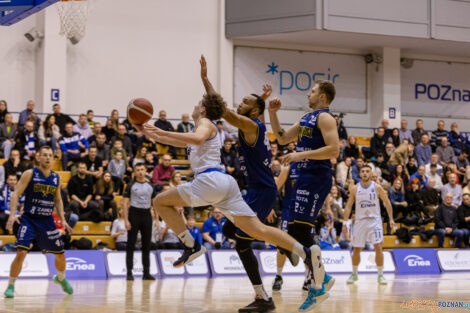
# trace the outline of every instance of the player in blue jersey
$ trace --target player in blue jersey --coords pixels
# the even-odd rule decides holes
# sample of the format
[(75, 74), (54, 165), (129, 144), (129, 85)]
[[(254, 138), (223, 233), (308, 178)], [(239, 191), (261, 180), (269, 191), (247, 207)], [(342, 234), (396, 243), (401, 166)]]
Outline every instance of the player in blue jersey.
[[(60, 179), (59, 175), (50, 169), (51, 163), (54, 159), (53, 152), (49, 146), (42, 146), (39, 151), (39, 166), (24, 172), (21, 177), (16, 187), (10, 203), (11, 210), (13, 213), (16, 209), (19, 197), (24, 193), (25, 197), (24, 212), (20, 218), (20, 224), (17, 235), (17, 241), (15, 245), (17, 249), (17, 254), (11, 265), (8, 286), (4, 294), (6, 298), (14, 298), (14, 285), (17, 278), (21, 271), (24, 259), (31, 248), (32, 241), (35, 239), (44, 252), (50, 252), (55, 254), (55, 264), (58, 274), (53, 278), (54, 282), (60, 285), (67, 294), (73, 294), (73, 289), (65, 277), (66, 263), (61, 235), (55, 224), (52, 214), (55, 207), (58, 215), (65, 230), (71, 234), (72, 230), (65, 220), (63, 205), (60, 188)], [(12, 231), (13, 222), (18, 222), (15, 214), (11, 214), (7, 224), (7, 229)]]
[[(280, 125), (277, 112), (281, 107), (281, 102), (277, 97), (269, 102), (269, 112), (272, 129), (277, 139), (280, 144), (287, 144), (297, 139), (297, 152), (286, 155), (282, 160), (285, 165), (296, 161), (300, 174), (295, 186), (295, 198), (292, 202), (294, 213), (294, 224), (289, 233), (303, 245), (310, 246), (315, 243), (311, 235), (314, 222), (331, 188), (332, 183), (330, 159), (339, 157), (339, 141), (336, 121), (329, 111), (330, 104), (334, 99), (336, 92), (332, 82), (325, 80), (318, 80), (307, 94), (309, 106), (313, 111), (306, 114), (296, 123), (286, 131)], [(312, 308), (328, 297), (328, 290), (334, 282), (333, 278), (329, 275), (325, 275), (324, 267), (321, 261), (321, 256), (317, 255), (320, 261), (318, 267), (314, 267), (312, 275), (313, 283), (306, 300), (299, 310), (304, 311)]]

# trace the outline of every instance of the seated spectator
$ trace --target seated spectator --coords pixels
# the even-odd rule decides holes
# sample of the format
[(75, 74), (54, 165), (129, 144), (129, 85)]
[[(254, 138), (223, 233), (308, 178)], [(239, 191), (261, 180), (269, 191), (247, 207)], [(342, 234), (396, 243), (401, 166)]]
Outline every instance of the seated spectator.
[[(11, 214), (10, 209), (10, 201), (18, 181), (18, 180), (15, 174), (11, 174), (7, 176), (6, 183), (3, 187), (0, 192), (0, 229), (2, 229), (4, 234), (8, 234), (8, 231), (6, 229), (6, 224)], [(25, 197), (23, 194), (18, 200), (17, 211), (13, 213), (19, 216), (23, 211)]]
[(464, 237), (464, 243), (466, 248), (469, 248), (470, 244), (469, 242), (470, 230), (470, 193), (465, 193), (463, 196), (463, 201), (457, 212), (458, 212), (459, 222), (460, 223), (459, 228), (465, 232), (466, 237)]
[(447, 194), (452, 194), (453, 198), (452, 205), (456, 207), (460, 206), (462, 202), (462, 199), (463, 191), (461, 186), (457, 184), (457, 176), (455, 173), (451, 173), (448, 177), (449, 177), (449, 182), (442, 187), (441, 192), (442, 200), (444, 201)]
[(94, 111), (90, 109), (88, 110), (87, 111), (86, 115), (87, 117), (87, 121), (89, 125), (91, 130), (93, 131), (94, 130), (94, 126), (96, 122), (94, 120), (93, 122), (94, 115)]
[[(107, 167), (108, 164), (110, 159), (110, 147), (106, 142), (106, 137), (103, 133), (99, 133), (96, 138), (95, 147), (96, 145), (97, 151), (97, 156), (101, 158), (103, 163), (103, 167)], [(95, 130), (98, 124), (98, 123), (95, 124)]]
[(462, 150), (459, 155), (459, 156), (454, 158), (454, 162), (456, 166), (460, 181), (470, 180), (470, 163), (468, 157), (468, 153), (464, 150)]
[(420, 183), (418, 179), (414, 178), (415, 179), (410, 179), (410, 181), (407, 189), (405, 193), (405, 200), (408, 204), (406, 212), (407, 213), (403, 216), (405, 217), (412, 213), (418, 213), (419, 216), (421, 211), (422, 212), (423, 212), (424, 206), (423, 202), (421, 198), (420, 187)]
[[(159, 118), (155, 121), (154, 126), (155, 126), (163, 130), (172, 132), (175, 131), (173, 126), (170, 121), (167, 120), (166, 117), (167, 116), (166, 111), (162, 110), (159, 113)], [(176, 151), (174, 147), (166, 145), (159, 143), (157, 143), (158, 149), (158, 151), (164, 151), (166, 150), (175, 157), (176, 157)]]
[(421, 191), (421, 197), (426, 211), (429, 216), (434, 216), (439, 204), (439, 193), (435, 186), (436, 182), (433, 178), (430, 178), (427, 187), (423, 188)]
[(356, 137), (352, 136), (348, 136), (347, 142), (346, 146), (344, 150), (344, 158), (345, 158), (349, 157), (353, 159), (357, 159), (359, 156), (359, 151), (356, 139)]
[(113, 136), (111, 140), (112, 144), (113, 144), (116, 139), (120, 139), (122, 142), (123, 148), (124, 148), (129, 159), (133, 156), (133, 147), (131, 139), (127, 134), (127, 131), (125, 126), (119, 123), (117, 132), (115, 136)]
[(423, 121), (422, 119), (418, 119), (417, 121), (416, 119), (416, 129), (412, 131), (413, 143), (416, 145), (421, 142), (421, 136), (425, 133), (426, 133), (423, 128)]
[(403, 119), (401, 121), (401, 127), (399, 130), (400, 143), (401, 141), (402, 143), (404, 139), (406, 139), (411, 143), (415, 144), (415, 145), (419, 143), (413, 140), (412, 133), (410, 129), (407, 129), (408, 123), (408, 121)]
[(412, 175), (410, 176), (410, 180), (417, 179), (419, 180), (420, 186), (421, 188), (425, 188), (426, 187), (428, 182), (428, 178), (425, 174), (425, 167), (423, 166), (419, 166), (417, 171)]
[(393, 129), (390, 136), (387, 138), (388, 142), (393, 144), (395, 148), (399, 146), (401, 142), (400, 137), (400, 133), (398, 128), (393, 128)]
[(35, 103), (32, 99), (27, 102), (27, 105), (26, 109), (21, 112), (19, 116), (18, 125), (18, 129), (21, 130), (25, 125), (28, 118), (31, 114), (35, 114), (33, 124), (32, 122), (33, 129), (35, 124), (39, 125), (41, 121), (39, 117), (34, 113)]
[(421, 142), (415, 146), (415, 152), (417, 157), (418, 165), (425, 165), (429, 163), (431, 158), (432, 152), (431, 145), (430, 147), (429, 141), (429, 137), (426, 133), (421, 136)]
[(94, 199), (100, 206), (104, 212), (104, 219), (110, 221), (114, 220), (117, 216), (117, 205), (114, 199), (115, 192), (114, 189), (114, 184), (112, 180), (111, 174), (108, 172), (104, 172), (103, 176), (99, 178), (95, 186), (94, 191)]
[(6, 114), (8, 114), (7, 102), (4, 100), (0, 100), (0, 124), (5, 122), (5, 118)]
[(435, 232), (438, 238), (438, 248), (443, 248), (443, 245), (445, 236), (450, 236), (455, 237), (455, 248), (460, 248), (462, 242), (467, 233), (464, 229), (458, 229), (459, 223), (459, 219), (457, 211), (457, 207), (453, 205), (453, 193), (448, 193), (444, 195), (444, 201), (438, 208), (435, 215)]
[(67, 188), (71, 200), (70, 204), (70, 208), (74, 213), (79, 214), (80, 220), (87, 221), (100, 222), (104, 220), (104, 215), (98, 203), (93, 200), (93, 180), (92, 176), (86, 174), (87, 169), (85, 163), (80, 161), (78, 164), (78, 170), (76, 175), (72, 176), (68, 183)]
[(285, 147), (284, 152), (283, 150), (283, 155), (286, 155), (287, 154), (296, 152), (296, 144), (295, 142), (292, 142), (288, 143)]
[(4, 122), (0, 124), (0, 137), (1, 147), (3, 148), (4, 154), (4, 158), (8, 158), (12, 149), (15, 145), (15, 140), (17, 133), (17, 129), (13, 122), (13, 118), (11, 114), (12, 113), (6, 113), (4, 118)]
[(433, 179), (435, 181), (434, 188), (439, 191), (442, 189), (443, 185), (443, 183), (440, 175), (437, 174), (437, 165), (435, 164), (431, 164), (430, 167), (430, 173), (427, 175), (426, 175), (429, 179), (429, 180)]
[(145, 163), (145, 157), (147, 153), (147, 147), (143, 146), (140, 146), (137, 151), (135, 156), (132, 161), (132, 167), (139, 163)]
[(85, 156), (82, 161), (87, 165), (87, 169), (86, 173), (87, 175), (91, 175), (95, 181), (99, 179), (100, 179), (103, 173), (103, 167), (101, 158), (97, 156), (97, 149), (94, 145), (90, 146), (88, 155)]
[(23, 128), (18, 132), (15, 141), (15, 148), (19, 150), (21, 154), (23, 159), (33, 161), (35, 152), (38, 146), (39, 142), (37, 135), (34, 131), (34, 126), (32, 121), (26, 121)]
[[(59, 142), (62, 153), (62, 167), (64, 171), (68, 171), (70, 168), (68, 164), (70, 160), (75, 163), (79, 161), (88, 154), (89, 144), (86, 138), (85, 138), (78, 133), (73, 131), (73, 123), (67, 123), (65, 127), (65, 131), (64, 135), (60, 138)], [(85, 152), (80, 152), (82, 148)]]
[(279, 147), (276, 141), (272, 142), (271, 141), (270, 145), (272, 160), (277, 159), (283, 154), (281, 153), (283, 152), (279, 151)]
[(408, 159), (408, 163), (406, 165), (407, 174), (411, 176), (412, 175), (417, 172), (418, 167), (417, 166), (417, 161), (415, 157), (409, 157)]
[(352, 179), (353, 179), (355, 184), (359, 183), (361, 180), (359, 173), (360, 173), (360, 170), (364, 164), (364, 160), (362, 158), (358, 158), (355, 160), (355, 164), (353, 164), (352, 169)]
[(192, 132), (194, 129), (194, 124), (190, 123), (189, 120), (189, 114), (185, 113), (183, 114), (182, 115), (182, 122), (180, 122), (177, 126), (177, 132), (185, 133)]
[(80, 114), (78, 122), (73, 127), (73, 131), (80, 134), (82, 137), (87, 138), (91, 137), (93, 134), (91, 129), (88, 123), (86, 114)]
[(219, 142), (221, 147), (225, 146), (224, 145), (225, 140), (228, 138), (225, 131), (224, 132), (223, 125), (224, 125), (223, 121), (220, 120), (216, 122), (218, 137)]
[[(130, 167), (129, 163), (130, 157), (128, 157), (126, 151), (123, 147), (122, 140), (118, 138), (117, 140), (116, 138), (110, 151), (111, 160), (112, 159), (113, 159), (116, 152), (118, 151), (122, 153), (122, 159), (126, 162), (126, 166), (129, 167)], [(143, 163), (145, 162), (140, 162)]]
[(200, 229), (196, 226), (195, 227), (196, 222), (195, 218), (191, 215), (192, 216), (188, 216), (187, 221), (187, 228), (191, 234), (194, 239), (198, 241), (201, 246), (203, 243)]
[(408, 184), (409, 179), (405, 172), (405, 168), (404, 166), (400, 164), (395, 167), (395, 171), (393, 172), (391, 181), (393, 181), (398, 178), (400, 178), (402, 181), (402, 186), (407, 186)]
[(234, 177), (235, 178), (237, 178), (239, 173), (240, 167), (239, 161), (235, 149), (232, 149), (232, 143), (233, 139), (227, 138), (224, 142), (223, 147), (221, 150), (221, 162), (225, 167), (226, 173)]
[(106, 137), (106, 141), (108, 144), (111, 140), (113, 136), (114, 137), (116, 133), (115, 129), (113, 127), (113, 123), (111, 119), (108, 119), (106, 122), (105, 127), (102, 127), (102, 133), (104, 133)]
[(27, 166), (21, 161), (19, 149), (13, 148), (10, 153), (10, 155), (8, 159), (3, 165), (5, 172), (5, 177), (7, 177), (11, 174), (12, 174), (16, 175), (18, 179), (20, 178), (22, 174), (27, 168)]
[(394, 220), (398, 217), (399, 213), (402, 213), (402, 216), (406, 216), (407, 208), (408, 204), (405, 200), (404, 190), (403, 186), (403, 182), (400, 178), (396, 178), (393, 183), (393, 185), (388, 191), (388, 196), (391, 203), (392, 204)]
[(207, 219), (203, 224), (203, 233), (204, 245), (207, 250), (220, 249), (230, 249), (230, 243), (223, 235), (222, 230), (223, 226), (226, 221), (221, 212), (218, 208), (213, 208), (212, 216)]
[(154, 155), (153, 153), (149, 152), (148, 151), (145, 155), (145, 165), (147, 169), (147, 176), (151, 177), (149, 178), (151, 179), (153, 172), (155, 168), (158, 164), (159, 159), (157, 154)]
[(336, 170), (336, 179), (337, 183), (341, 185), (344, 188), (346, 188), (347, 181), (352, 178), (352, 174), (351, 157), (345, 157), (345, 159), (338, 164)]
[(385, 147), (387, 140), (387, 138), (385, 138), (385, 131), (384, 127), (378, 127), (377, 132), (372, 138), (370, 142), (370, 146), (372, 155), (376, 157), (379, 152), (385, 153)]
[(184, 246), (174, 231), (169, 227), (167, 225), (162, 219), (159, 223), (158, 240), (156, 244), (156, 249), (184, 249)]
[(455, 154), (459, 155), (461, 151), (466, 150), (468, 144), (468, 140), (461, 134), (458, 128), (458, 124), (454, 121), (451, 125), (451, 130), (448, 135), (449, 142), (451, 146), (454, 150)]
[(437, 124), (437, 129), (431, 133), (431, 145), (433, 149), (433, 152), (436, 151), (437, 147), (441, 146), (441, 142), (442, 138), (448, 138), (448, 133), (445, 129), (445, 123), (443, 120), (439, 120)]
[[(147, 148), (147, 152), (151, 152), (157, 155), (162, 155), (168, 152), (166, 148), (161, 148), (163, 147), (165, 147), (161, 145), (160, 144), (158, 149), (161, 149), (157, 151), (157, 145), (154, 141), (147, 138), (147, 137), (143, 135), (139, 137), (138, 137), (137, 141), (138, 139), (137, 147), (145, 147)], [(164, 146), (166, 147), (168, 147), (168, 146)]]
[(58, 146), (57, 144), (61, 135), (59, 127), (55, 123), (55, 119), (54, 115), (50, 115), (46, 117), (44, 124), (39, 127), (38, 134), (39, 140), (41, 146), (48, 145), (51, 147), (56, 157), (58, 157), (57, 150)]
[[(87, 139), (89, 142), (89, 144), (95, 143), (99, 134), (102, 134), (102, 128), (101, 123), (97, 122), (94, 124), (93, 131), (92, 129), (93, 134), (89, 137)], [(104, 142), (106, 142), (106, 134), (105, 136), (103, 132), (103, 134), (105, 138)]]
[(79, 220), (79, 216), (77, 214), (73, 213), (71, 209), (70, 208), (68, 199), (69, 199), (67, 191), (65, 188), (61, 188), (61, 195), (63, 203), (64, 211), (66, 220), (70, 227), (73, 229)]
[(122, 158), (122, 153), (121, 151), (117, 151), (114, 156), (114, 157), (109, 163), (108, 168), (107, 168), (112, 177), (115, 189), (114, 191), (120, 193), (118, 194), (122, 194), (123, 190), (123, 183), (124, 177), (127, 171), (131, 172), (133, 170), (131, 169), (126, 167), (126, 163), (125, 162)]
[(440, 161), (441, 166), (448, 166), (449, 162), (453, 162), (455, 156), (453, 148), (449, 146), (447, 137), (442, 137), (441, 140), (441, 144), (436, 149), (436, 153), (439, 157)]
[(166, 154), (161, 157), (162, 162), (155, 167), (152, 177), (152, 182), (155, 184), (160, 185), (164, 185), (164, 184), (169, 182), (170, 179), (172, 174), (175, 170), (175, 169), (171, 164), (171, 156), (168, 154)]
[(115, 246), (116, 250), (120, 251), (124, 251), (126, 250), (127, 242), (127, 230), (125, 226), (125, 221), (122, 213), (123, 209), (121, 206), (118, 211), (118, 215), (116, 219), (113, 221), (112, 226), (111, 233), (111, 237), (115, 239)]
[(322, 250), (339, 250), (341, 249), (340, 245), (336, 241), (336, 230), (333, 225), (333, 221), (330, 217), (326, 217), (322, 214), (319, 219), (319, 222), (321, 226), (319, 233), (319, 238), (320, 246)]
[(178, 185), (183, 184), (182, 177), (180, 172), (174, 171), (171, 176), (169, 183), (169, 186), (173, 188), (173, 187), (177, 187)]
[(65, 134), (65, 128), (66, 124), (70, 123), (73, 125), (77, 124), (76, 123), (69, 115), (61, 113), (61, 109), (60, 105), (56, 103), (56, 104), (53, 105), (53, 114), (50, 114), (55, 117), (55, 122), (59, 128), (61, 135)]

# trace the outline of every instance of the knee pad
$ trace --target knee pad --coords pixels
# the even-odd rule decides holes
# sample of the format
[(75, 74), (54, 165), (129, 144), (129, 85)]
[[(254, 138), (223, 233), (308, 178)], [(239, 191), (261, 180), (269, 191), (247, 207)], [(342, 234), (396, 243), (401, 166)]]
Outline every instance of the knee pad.
[(235, 240), (236, 239), (235, 235), (236, 229), (236, 227), (231, 221), (227, 220), (224, 224), (222, 230), (223, 235), (227, 238)]
[(314, 240), (312, 236), (312, 226), (306, 224), (300, 223), (294, 223), (292, 228), (292, 232), (291, 234), (298, 242), (307, 247), (309, 247), (313, 245), (314, 244)]

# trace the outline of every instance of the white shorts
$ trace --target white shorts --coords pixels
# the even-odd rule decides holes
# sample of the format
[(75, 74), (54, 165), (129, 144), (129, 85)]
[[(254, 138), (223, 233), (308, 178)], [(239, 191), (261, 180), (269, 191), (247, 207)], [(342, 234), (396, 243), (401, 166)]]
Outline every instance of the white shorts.
[(233, 177), (227, 174), (217, 171), (197, 174), (194, 180), (178, 186), (177, 187), (178, 192), (181, 197), (189, 206), (194, 207), (205, 206), (210, 205), (219, 208), (226, 217), (233, 222), (233, 216), (257, 216), (254, 212), (243, 199), (237, 183)]
[(383, 229), (382, 220), (379, 218), (363, 218), (365, 219), (356, 220), (353, 226), (353, 231), (351, 243), (353, 247), (364, 247), (366, 243), (370, 243), (374, 245), (383, 242)]

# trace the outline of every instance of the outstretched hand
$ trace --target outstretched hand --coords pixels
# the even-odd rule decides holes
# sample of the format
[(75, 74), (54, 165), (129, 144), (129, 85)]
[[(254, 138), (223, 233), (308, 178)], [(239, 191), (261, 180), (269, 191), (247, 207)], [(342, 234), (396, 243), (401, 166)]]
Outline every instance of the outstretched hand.
[(269, 103), (268, 110), (271, 112), (276, 112), (280, 109), (282, 105), (280, 99), (276, 97), (277, 98), (273, 98)]
[(269, 98), (272, 92), (272, 88), (271, 85), (267, 84), (265, 86), (264, 84), (262, 88), (263, 92), (263, 93), (261, 97), (265, 100)]
[(201, 79), (205, 80), (206, 78), (207, 80), (207, 64), (204, 56), (202, 54), (200, 59), (201, 71)]

